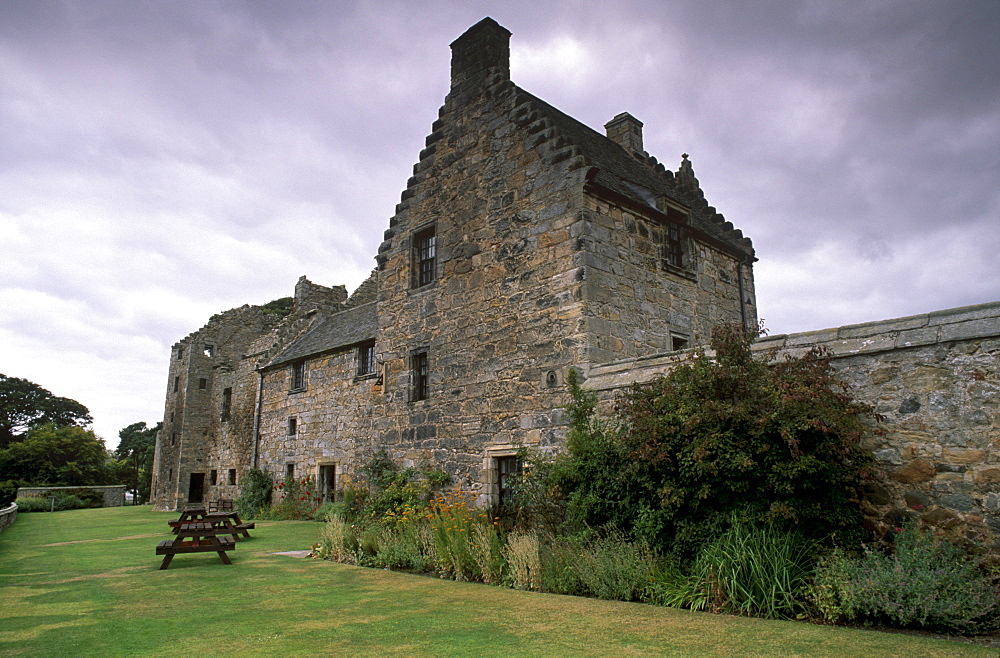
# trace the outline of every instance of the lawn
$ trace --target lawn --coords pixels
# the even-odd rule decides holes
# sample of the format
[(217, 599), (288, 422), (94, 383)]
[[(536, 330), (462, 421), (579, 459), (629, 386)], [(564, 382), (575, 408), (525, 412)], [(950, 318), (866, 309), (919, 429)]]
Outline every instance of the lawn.
[(159, 571), (160, 558), (153, 554), (156, 542), (169, 537), (166, 522), (176, 514), (151, 512), (147, 506), (20, 515), (16, 523), (0, 534), (0, 656), (257, 655), (561, 655), (822, 655), (851, 656), (914, 655), (995, 655), (995, 650), (933, 638), (697, 613), (640, 605), (516, 591), (279, 555), (275, 552), (307, 549), (317, 538), (321, 525), (311, 522), (259, 522), (252, 538), (241, 542), (230, 554), (234, 565), (224, 566), (215, 553), (177, 555), (167, 571)]

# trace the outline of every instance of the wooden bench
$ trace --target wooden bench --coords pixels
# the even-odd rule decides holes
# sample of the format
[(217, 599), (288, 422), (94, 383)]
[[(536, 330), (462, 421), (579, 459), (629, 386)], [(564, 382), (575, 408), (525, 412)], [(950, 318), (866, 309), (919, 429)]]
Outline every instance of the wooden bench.
[(233, 564), (225, 552), (235, 548), (235, 539), (224, 536), (218, 536), (209, 524), (201, 523), (197, 524), (184, 524), (178, 528), (178, 536), (172, 540), (164, 540), (158, 543), (156, 550), (156, 554), (164, 557), (159, 570), (167, 569), (174, 555), (183, 553), (216, 552), (224, 564)]
[(210, 512), (233, 511), (233, 501), (230, 499), (221, 499), (209, 502), (208, 511)]

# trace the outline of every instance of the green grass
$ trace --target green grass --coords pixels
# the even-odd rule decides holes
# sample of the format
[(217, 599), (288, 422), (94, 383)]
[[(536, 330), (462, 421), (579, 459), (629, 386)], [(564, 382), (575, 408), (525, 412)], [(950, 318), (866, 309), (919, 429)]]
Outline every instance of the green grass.
[(166, 521), (176, 515), (129, 507), (21, 515), (0, 537), (0, 655), (78, 656), (175, 655), (485, 655), (831, 655), (840, 656), (996, 654), (988, 649), (936, 639), (797, 623), (713, 615), (633, 604), (532, 593), (275, 555), (276, 551), (307, 549), (317, 539), (321, 525), (311, 522), (263, 522), (230, 553), (234, 565), (224, 566), (215, 553), (177, 555), (167, 571), (157, 571), (161, 560), (153, 553), (157, 541), (168, 537)]

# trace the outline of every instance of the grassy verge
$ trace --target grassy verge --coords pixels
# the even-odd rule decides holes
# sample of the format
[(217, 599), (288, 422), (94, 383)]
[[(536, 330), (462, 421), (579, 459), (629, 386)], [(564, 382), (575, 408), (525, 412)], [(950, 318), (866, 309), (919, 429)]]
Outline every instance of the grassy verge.
[(140, 507), (26, 514), (0, 535), (0, 655), (79, 656), (255, 654), (304, 655), (366, 654), (439, 655), (848, 655), (992, 655), (991, 650), (936, 639), (794, 623), (696, 613), (642, 605), (524, 592), (276, 555), (277, 551), (306, 549), (317, 539), (321, 525), (313, 522), (264, 522), (230, 554), (234, 565), (224, 566), (214, 553), (178, 555), (167, 571), (157, 571), (161, 559), (153, 554), (157, 541), (168, 537), (166, 521), (174, 516)]

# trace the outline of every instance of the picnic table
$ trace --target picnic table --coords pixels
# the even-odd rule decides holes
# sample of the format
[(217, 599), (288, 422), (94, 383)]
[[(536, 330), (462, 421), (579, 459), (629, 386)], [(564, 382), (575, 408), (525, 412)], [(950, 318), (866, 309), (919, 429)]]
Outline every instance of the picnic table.
[(224, 564), (232, 564), (226, 552), (235, 548), (235, 539), (223, 535), (227, 535), (226, 529), (218, 530), (211, 522), (203, 521), (192, 521), (178, 524), (174, 529), (176, 536), (171, 540), (160, 541), (156, 548), (156, 555), (164, 555), (163, 560), (159, 569), (163, 570), (167, 569), (174, 556), (181, 553), (210, 552), (217, 552)]
[(256, 528), (254, 523), (243, 523), (240, 519), (238, 513), (234, 511), (228, 512), (208, 512), (202, 516), (205, 521), (211, 523), (220, 535), (231, 535), (233, 540), (239, 540), (241, 534), (245, 539), (250, 537), (248, 530)]

